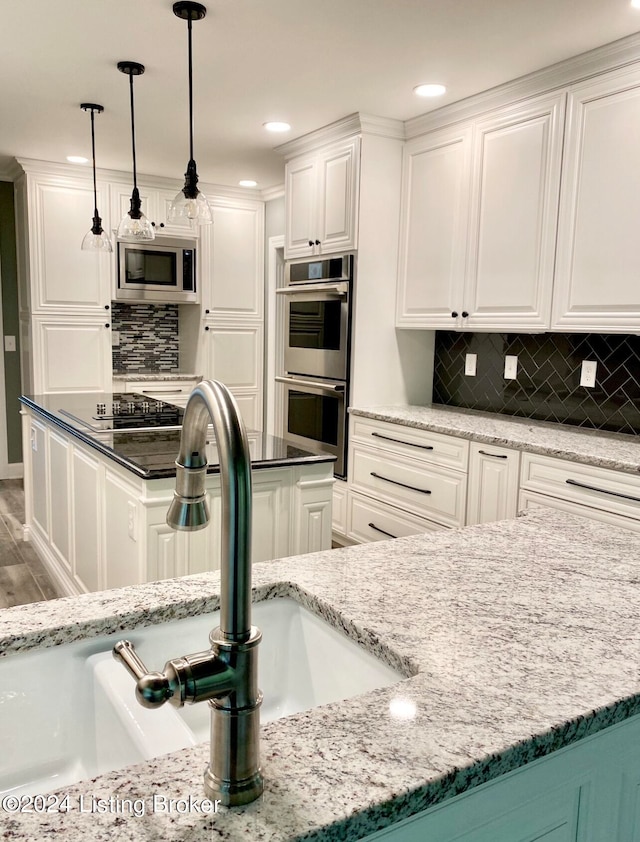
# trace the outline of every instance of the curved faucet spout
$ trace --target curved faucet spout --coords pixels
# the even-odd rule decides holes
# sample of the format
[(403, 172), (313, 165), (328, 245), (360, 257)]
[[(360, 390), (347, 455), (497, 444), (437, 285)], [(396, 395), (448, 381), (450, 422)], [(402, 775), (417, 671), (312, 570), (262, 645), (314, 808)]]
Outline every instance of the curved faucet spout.
[(208, 523), (209, 515), (206, 504), (205, 483), (207, 462), (206, 445), (209, 420), (213, 423), (220, 466), (222, 506), (221, 565), (221, 600), (220, 629), (223, 640), (246, 642), (251, 634), (250, 612), (251, 600), (251, 465), (247, 435), (234, 398), (224, 384), (211, 380), (201, 382), (192, 391), (184, 413), (179, 455), (176, 461), (176, 490), (167, 515), (167, 524), (175, 529), (190, 530), (203, 528)]

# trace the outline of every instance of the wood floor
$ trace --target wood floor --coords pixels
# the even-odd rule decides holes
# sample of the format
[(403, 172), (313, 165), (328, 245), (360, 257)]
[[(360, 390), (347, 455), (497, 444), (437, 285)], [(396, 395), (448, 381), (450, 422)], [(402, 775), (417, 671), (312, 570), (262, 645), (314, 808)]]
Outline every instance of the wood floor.
[(57, 598), (60, 595), (41, 562), (29, 543), (22, 540), (22, 527), (24, 520), (24, 496), (22, 480), (0, 480), (0, 609), (28, 603)]

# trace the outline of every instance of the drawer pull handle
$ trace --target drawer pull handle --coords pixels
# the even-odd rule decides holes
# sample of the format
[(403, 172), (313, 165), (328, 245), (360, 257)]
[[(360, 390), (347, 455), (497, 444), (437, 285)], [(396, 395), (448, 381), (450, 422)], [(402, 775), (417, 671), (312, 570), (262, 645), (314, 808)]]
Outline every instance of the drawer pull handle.
[(483, 450), (478, 450), (479, 454), (480, 454), (496, 458), (507, 459), (509, 455), (505, 454), (497, 454), (488, 452)]
[(385, 481), (408, 489), (414, 491), (430, 495), (432, 492), (429, 490), (424, 489), (415, 487), (393, 479), (383, 476), (375, 472), (370, 472), (371, 476)]
[(435, 448), (433, 446), (425, 445), (417, 443), (404, 441), (387, 436), (376, 432), (372, 432), (372, 436), (380, 438), (389, 441), (402, 444), (416, 447), (427, 450), (432, 450)]
[(376, 531), (389, 537), (394, 539), (398, 537), (392, 534), (381, 528), (376, 526), (373, 522), (368, 522), (368, 526)]
[(571, 479), (567, 479), (565, 483), (585, 489), (621, 498), (631, 500), (636, 502), (640, 502), (640, 498), (635, 496), (600, 488)]

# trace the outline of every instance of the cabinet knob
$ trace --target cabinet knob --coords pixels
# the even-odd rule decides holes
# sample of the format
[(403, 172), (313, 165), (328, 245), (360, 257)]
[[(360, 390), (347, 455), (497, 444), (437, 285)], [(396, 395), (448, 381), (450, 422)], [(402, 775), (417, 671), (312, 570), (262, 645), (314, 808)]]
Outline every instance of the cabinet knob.
[(210, 327), (209, 326), (205, 326), (205, 331), (209, 331), (210, 329)]
[(315, 241), (315, 245), (321, 245), (321, 240), (320, 242), (317, 238)]
[(110, 324), (109, 323), (105, 323), (105, 328), (109, 328), (110, 326)]
[(110, 305), (106, 305), (105, 304), (104, 309), (108, 311), (110, 309)]
[(463, 318), (467, 318), (469, 315), (470, 314), (466, 311), (462, 311), (462, 314), (461, 314)]
[(209, 314), (210, 313), (210, 309), (205, 309), (205, 314)]
[(164, 228), (165, 227), (165, 223), (161, 222), (159, 225), (160, 228)]
[(309, 246), (313, 246), (314, 244), (313, 240), (309, 240), (308, 243)]
[(457, 318), (458, 316), (458, 312), (456, 311), (452, 311), (451, 316), (453, 318)]

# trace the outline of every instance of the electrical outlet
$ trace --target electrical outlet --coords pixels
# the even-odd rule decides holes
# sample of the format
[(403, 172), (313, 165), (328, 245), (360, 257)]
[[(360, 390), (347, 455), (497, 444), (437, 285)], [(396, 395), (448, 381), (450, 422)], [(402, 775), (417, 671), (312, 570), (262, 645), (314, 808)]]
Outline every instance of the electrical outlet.
[(589, 388), (594, 388), (595, 386), (596, 378), (597, 362), (595, 361), (584, 360), (582, 363), (581, 372), (580, 385)]
[(118, 331), (112, 331), (111, 337), (112, 341), (112, 347), (118, 347), (120, 344), (120, 336)]
[(518, 359), (517, 355), (505, 355), (504, 376), (505, 379), (517, 379), (517, 363)]
[(467, 353), (465, 359), (465, 375), (470, 376), (476, 376), (477, 355), (472, 353)]
[(4, 337), (4, 348), (5, 352), (16, 352), (16, 337), (8, 335)]

